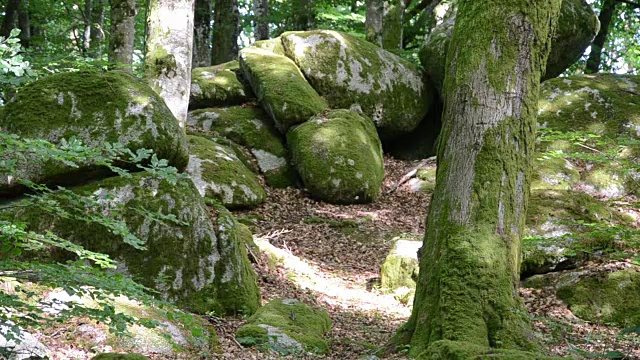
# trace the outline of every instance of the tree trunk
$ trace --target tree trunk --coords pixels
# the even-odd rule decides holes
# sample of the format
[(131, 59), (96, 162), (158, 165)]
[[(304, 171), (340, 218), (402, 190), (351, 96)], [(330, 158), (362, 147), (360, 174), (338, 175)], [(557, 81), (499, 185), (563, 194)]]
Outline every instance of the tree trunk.
[(102, 56), (104, 37), (104, 30), (105, 4), (105, 0), (94, 0), (91, 12), (91, 20), (90, 43), (90, 56), (95, 58), (99, 58)]
[(444, 104), (443, 125), (439, 149), (436, 187), (431, 203), (420, 263), (420, 269), (412, 316), (395, 338), (396, 343), (410, 343), (412, 354), (432, 358), (461, 347), (482, 351), (492, 348), (535, 350), (536, 346), (518, 292), (521, 238), (527, 206), (532, 158), (534, 153), (537, 103), (540, 78), (545, 68), (551, 40), (562, 0), (494, 0), (486, 1), (460, 0), (457, 19), (447, 58), (447, 73), (443, 91)]
[(404, 5), (404, 0), (391, 0), (387, 1), (381, 0), (366, 0), (366, 19), (365, 23), (366, 33), (366, 39), (371, 42), (386, 49), (402, 49)]
[(215, 0), (214, 17), (213, 39), (212, 54), (212, 64), (215, 65), (227, 62), (236, 59), (238, 55), (238, 45), (237, 40), (240, 32), (239, 17), (238, 0)]
[[(187, 115), (191, 81), (192, 53), (194, 26), (194, 0), (150, 0), (147, 16), (147, 24), (148, 34), (146, 43), (145, 66), (145, 73), (147, 80), (151, 86), (164, 100), (178, 121), (181, 127), (184, 127)], [(181, 21), (172, 21), (179, 18)]]
[(203, 67), (211, 65), (211, 36), (212, 0), (195, 0), (194, 29), (193, 60), (193, 67)]
[(254, 0), (253, 4), (254, 8), (254, 16), (255, 20), (254, 33), (256, 40), (265, 40), (269, 39), (269, 33), (268, 10), (268, 0)]
[(313, 0), (293, 0), (293, 13), (294, 17), (293, 22), (293, 29), (297, 31), (306, 31), (314, 29), (315, 25), (315, 12), (314, 7)]
[(135, 0), (111, 0), (111, 32), (109, 41), (108, 60), (116, 68), (131, 71), (135, 33), (135, 17), (137, 12)]
[(29, 0), (22, 0), (19, 9), (18, 21), (18, 25), (21, 31), (19, 36), (21, 43), (24, 48), (28, 48), (30, 46), (31, 38), (31, 28), (29, 10)]
[(2, 34), (5, 38), (9, 37), (12, 29), (17, 28), (21, 30), (19, 38), (23, 47), (29, 47), (30, 39), (31, 38), (30, 34), (29, 5), (29, 0), (9, 0), (4, 10), (5, 14), (2, 25)]
[(90, 48), (91, 39), (92, 17), (91, 19), (92, 7), (92, 0), (85, 0), (85, 7), (83, 13), (84, 25), (85, 25), (83, 33), (83, 48), (85, 52), (88, 52)]
[(600, 22), (600, 28), (598, 33), (591, 44), (591, 50), (586, 64), (585, 73), (596, 73), (600, 70), (602, 50), (607, 38), (612, 19), (615, 12), (616, 0), (605, 0), (598, 18)]

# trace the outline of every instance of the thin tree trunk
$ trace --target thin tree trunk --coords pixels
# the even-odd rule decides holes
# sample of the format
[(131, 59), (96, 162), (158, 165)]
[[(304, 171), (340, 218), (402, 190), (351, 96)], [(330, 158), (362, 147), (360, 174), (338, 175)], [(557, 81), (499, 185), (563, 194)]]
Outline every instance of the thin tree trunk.
[(22, 46), (27, 49), (30, 45), (31, 39), (31, 29), (29, 9), (29, 0), (22, 0), (19, 9), (19, 16), (18, 25), (21, 31), (19, 38), (20, 38)]
[(194, 29), (193, 62), (193, 67), (203, 67), (211, 65), (211, 35), (212, 5), (211, 0), (195, 0)]
[(537, 348), (518, 293), (520, 244), (528, 201), (532, 156), (534, 152), (537, 103), (540, 78), (544, 71), (552, 36), (559, 13), (561, 0), (492, 0), (488, 1), (460, 0), (457, 19), (447, 58), (447, 73), (443, 91), (444, 104), (443, 123), (439, 149), (436, 187), (430, 206), (412, 315), (394, 339), (395, 343), (411, 343), (411, 354), (427, 358), (441, 358), (445, 352), (461, 348), (486, 351), (490, 348), (533, 350)]
[(315, 28), (315, 14), (313, 0), (293, 0), (294, 8), (294, 13), (293, 26), (294, 30), (299, 31), (306, 31), (311, 30)]
[(99, 58), (102, 56), (104, 37), (104, 31), (105, 5), (105, 0), (94, 0), (91, 12), (91, 18), (90, 45), (90, 56), (95, 58)]
[(2, 34), (5, 38), (9, 37), (12, 29), (17, 28), (21, 30), (19, 38), (23, 47), (29, 47), (30, 43), (30, 24), (28, 8), (29, 9), (29, 0), (9, 0), (4, 10), (5, 14), (2, 25)]
[(265, 40), (269, 39), (269, 33), (268, 10), (268, 0), (254, 0), (253, 4), (254, 8), (254, 16), (255, 20), (254, 33), (256, 40)]
[(83, 34), (83, 47), (86, 53), (90, 48), (91, 39), (92, 19), (91, 15), (92, 11), (92, 0), (85, 0), (85, 6), (83, 14), (84, 24), (85, 26)]
[(598, 33), (591, 44), (591, 50), (586, 64), (585, 73), (597, 73), (600, 68), (602, 51), (608, 35), (611, 22), (615, 12), (616, 2), (615, 0), (605, 0), (598, 18), (600, 22), (600, 28)]
[[(145, 73), (147, 80), (151, 86), (164, 100), (178, 121), (181, 127), (184, 127), (187, 115), (191, 81), (192, 54), (194, 27), (194, 10), (195, 0), (150, 0), (147, 16), (147, 24), (148, 34), (146, 43), (145, 66)], [(181, 21), (173, 21), (178, 18)]]
[(213, 36), (212, 57), (212, 64), (215, 65), (227, 62), (236, 59), (238, 55), (238, 44), (237, 42), (240, 31), (239, 20), (238, 0), (215, 0)]
[(111, 32), (109, 42), (108, 61), (116, 68), (131, 71), (131, 67), (133, 56), (133, 52), (135, 32), (135, 17), (137, 13), (136, 4), (135, 0), (111, 0)]
[(365, 24), (367, 40), (386, 49), (401, 49), (403, 44), (403, 28), (404, 6), (404, 0), (391, 0), (387, 1), (379, 0), (366, 0), (366, 19)]

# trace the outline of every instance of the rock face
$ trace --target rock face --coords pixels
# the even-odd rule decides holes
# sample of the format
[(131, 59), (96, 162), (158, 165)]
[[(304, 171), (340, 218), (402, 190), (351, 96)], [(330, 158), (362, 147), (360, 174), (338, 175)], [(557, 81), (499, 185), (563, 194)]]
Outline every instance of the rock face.
[[(215, 211), (213, 224), (203, 200), (190, 179), (181, 179), (175, 185), (152, 177), (146, 173), (138, 173), (126, 178), (120, 177), (112, 178), (74, 189), (77, 194), (93, 196), (106, 206), (104, 212), (120, 204), (123, 208), (118, 216), (136, 237), (145, 241), (146, 250), (141, 250), (124, 243), (122, 238), (108, 232), (99, 224), (61, 218), (34, 206), (17, 210), (12, 214), (5, 214), (29, 224), (30, 230), (39, 232), (47, 230), (93, 251), (107, 254), (118, 263), (118, 270), (133, 277), (140, 283), (158, 291), (162, 298), (199, 313), (211, 311), (222, 314), (252, 313), (260, 306), (260, 296), (255, 275), (247, 257), (244, 243), (240, 237), (235, 219), (223, 208)], [(166, 220), (158, 221), (140, 214), (142, 208), (152, 212), (175, 216), (176, 221)], [(57, 262), (69, 258), (71, 254), (50, 254)]]
[[(558, 28), (551, 47), (544, 76), (541, 81), (556, 77), (562, 73), (578, 59), (589, 45), (599, 30), (599, 22), (590, 5), (583, 0), (564, 0), (562, 4)], [(434, 28), (427, 38), (419, 53), (420, 62), (438, 90), (440, 91), (444, 80), (445, 67), (449, 41), (450, 41), (455, 23), (455, 7), (449, 11), (443, 22)]]
[(306, 121), (326, 108), (326, 103), (309, 84), (294, 62), (285, 56), (278, 55), (273, 52), (255, 47), (241, 49), (239, 58), (244, 76), (248, 80), (262, 107), (273, 119), (277, 128), (284, 134), (292, 126)]
[(620, 327), (630, 327), (640, 325), (640, 295), (640, 271), (636, 268), (621, 271), (617, 271), (596, 276), (581, 277), (577, 282), (573, 282), (560, 287), (557, 292), (557, 296), (568, 304), (570, 310), (578, 317), (591, 322), (602, 323), (613, 323)]
[[(6, 324), (0, 324), (0, 355), (4, 360), (6, 355), (8, 360), (24, 360), (47, 359), (51, 356), (51, 351), (44, 345), (40, 342), (32, 335), (21, 328), (19, 334), (9, 333), (10, 329)], [(12, 339), (7, 335), (18, 336), (18, 342), (16, 339)]]
[(191, 154), (187, 171), (190, 175), (193, 182), (202, 196), (221, 202), (226, 207), (232, 209), (253, 207), (264, 202), (266, 198), (266, 194), (255, 174), (250, 171), (235, 154), (233, 150), (210, 140), (196, 136), (188, 136), (188, 140)]
[(274, 187), (283, 187), (294, 186), (296, 181), (295, 170), (289, 165), (289, 154), (284, 142), (283, 136), (274, 128), (272, 120), (258, 107), (248, 106), (234, 106), (230, 107), (201, 109), (190, 112), (187, 122), (188, 127), (196, 131), (212, 131), (238, 144), (247, 148), (256, 159), (260, 171), (264, 176), (267, 184)]
[(189, 105), (189, 109), (205, 108), (226, 105), (240, 105), (255, 98), (250, 87), (238, 79), (238, 75), (240, 68), (238, 61), (231, 61), (231, 62), (209, 67), (197, 68), (193, 69)]
[(403, 59), (364, 40), (340, 32), (323, 30), (304, 32), (286, 32), (281, 37), (287, 56), (294, 60), (316, 91), (328, 101), (330, 106), (335, 109), (348, 109), (356, 105), (373, 120), (382, 138), (389, 139), (408, 133), (415, 129), (426, 114), (433, 98), (433, 92), (423, 83), (423, 75), (414, 65)]
[(292, 160), (299, 173), (306, 188), (314, 197), (332, 203), (360, 203), (374, 201), (379, 193), (384, 175), (384, 166), (381, 145), (372, 122), (354, 111), (346, 110), (334, 110), (323, 116), (319, 116), (291, 130), (287, 136), (292, 155)]
[(247, 320), (248, 324), (240, 328), (236, 335), (237, 341), (246, 346), (263, 344), (272, 349), (287, 354), (309, 352), (317, 354), (324, 354), (328, 352), (328, 346), (323, 336), (331, 330), (331, 321), (326, 311), (313, 308), (297, 300), (290, 299), (273, 300), (261, 308)]
[[(159, 158), (168, 160), (169, 164), (181, 170), (188, 164), (188, 150), (184, 133), (162, 99), (150, 87), (131, 75), (123, 72), (80, 71), (73, 73), (62, 73), (46, 77), (23, 88), (5, 108), (4, 115), (0, 120), (0, 131), (17, 134), (26, 138), (41, 138), (57, 144), (63, 139), (75, 137), (88, 146), (103, 147), (105, 142), (118, 142), (134, 151), (141, 148), (151, 149)], [(87, 181), (92, 176), (96, 176), (96, 168), (89, 163), (81, 164), (79, 168), (72, 168), (52, 162), (44, 162), (37, 159), (29, 159), (18, 163), (20, 170), (18, 176), (35, 182), (53, 185), (72, 185), (80, 179)], [(0, 195), (20, 192), (20, 188), (12, 185), (16, 181), (3, 176), (0, 180)]]

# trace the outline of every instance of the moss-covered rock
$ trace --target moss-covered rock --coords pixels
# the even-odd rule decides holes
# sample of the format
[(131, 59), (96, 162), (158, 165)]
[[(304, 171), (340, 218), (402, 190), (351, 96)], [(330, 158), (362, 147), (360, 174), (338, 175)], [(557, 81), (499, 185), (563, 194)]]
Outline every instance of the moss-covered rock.
[[(146, 250), (136, 248), (124, 242), (121, 237), (106, 230), (100, 224), (64, 218), (36, 206), (10, 209), (0, 215), (27, 224), (29, 229), (37, 232), (50, 231), (90, 250), (107, 254), (117, 262), (119, 272), (125, 273), (142, 284), (158, 291), (160, 297), (193, 311), (201, 313), (212, 311), (222, 314), (253, 313), (261, 302), (255, 274), (247, 258), (245, 246), (239, 234), (236, 221), (228, 211), (220, 206), (210, 214), (203, 199), (190, 179), (181, 179), (175, 184), (154, 178), (147, 173), (138, 173), (128, 177), (111, 178), (73, 189), (78, 194), (94, 197), (104, 205), (104, 209), (87, 209), (88, 213), (106, 211), (122, 206), (116, 214), (133, 234), (145, 242)], [(56, 252), (50, 253), (39, 251), (36, 255), (41, 258), (59, 261), (73, 258), (73, 254)], [(141, 209), (164, 215), (175, 216), (176, 221), (166, 220), (159, 221), (154, 217), (145, 216)]]
[[(562, 4), (557, 30), (553, 40), (548, 59), (545, 72), (541, 80), (542, 81), (556, 77), (562, 73), (580, 58), (599, 30), (599, 22), (590, 5), (583, 0), (564, 0)], [(436, 88), (441, 91), (444, 78), (448, 45), (450, 41), (455, 23), (456, 7), (453, 7), (446, 16), (445, 20), (431, 31), (419, 52), (420, 61)]]
[(428, 349), (424, 353), (418, 354), (415, 358), (421, 360), (472, 360), (494, 359), (517, 360), (542, 360), (565, 359), (561, 357), (549, 357), (539, 353), (514, 350), (505, 350), (481, 346), (474, 343), (460, 341), (440, 340), (430, 344)]
[(532, 174), (531, 190), (570, 190), (572, 186), (578, 183), (580, 179), (580, 174), (576, 166), (564, 158), (548, 156), (539, 153), (534, 155), (534, 162)]
[(307, 190), (315, 197), (331, 203), (360, 203), (373, 201), (377, 198), (384, 175), (384, 165), (381, 145), (372, 122), (368, 119), (351, 110), (335, 110), (317, 117), (289, 131), (287, 137), (294, 165), (297, 169)]
[(232, 209), (253, 207), (266, 201), (266, 194), (255, 174), (251, 172), (235, 154), (232, 149), (202, 137), (194, 136), (187, 136), (191, 153), (190, 160), (187, 170), (201, 195), (207, 198), (219, 201), (226, 207)]
[(140, 354), (126, 353), (103, 353), (97, 355), (92, 358), (92, 360), (148, 360), (148, 357)]
[(189, 106), (192, 109), (211, 107), (225, 105), (240, 105), (255, 98), (251, 89), (243, 80), (238, 78), (240, 67), (238, 61), (234, 60), (226, 63), (209, 67), (196, 68), (192, 70), (192, 77)]
[(250, 46), (252, 46), (261, 49), (266, 50), (278, 55), (286, 55), (282, 42), (281, 37), (277, 37), (272, 39), (257, 41)]
[(331, 330), (331, 321), (328, 314), (325, 310), (313, 308), (297, 300), (291, 299), (278, 299), (270, 302), (261, 308), (247, 320), (248, 324), (240, 328), (235, 336), (240, 343), (249, 346), (259, 344), (264, 344), (274, 350), (287, 353), (306, 351), (318, 354), (324, 354), (328, 352), (328, 345), (324, 338), (325, 334)]
[(621, 327), (637, 326), (640, 322), (640, 271), (635, 268), (626, 270), (585, 277), (574, 283), (564, 285), (558, 289), (557, 296), (569, 305), (569, 309), (578, 317), (596, 323), (614, 324)]
[(382, 138), (389, 139), (408, 133), (415, 129), (426, 114), (434, 95), (430, 88), (424, 84), (422, 73), (411, 63), (393, 54), (366, 41), (341, 32), (321, 30), (305, 32), (286, 32), (281, 37), (287, 56), (293, 59), (319, 94), (326, 98), (332, 108), (336, 109), (340, 108), (347, 109), (358, 105), (363, 112), (373, 120)]
[(255, 158), (260, 170), (264, 175), (266, 183), (271, 186), (278, 187), (294, 186), (296, 182), (296, 173), (289, 163), (289, 154), (281, 134), (275, 129), (271, 120), (260, 108), (252, 106), (212, 108), (197, 110), (190, 112), (186, 124), (195, 131), (212, 131), (234, 142), (247, 148)]
[(393, 291), (402, 287), (415, 288), (417, 276), (419, 270), (418, 257), (417, 253), (423, 242), (419, 240), (400, 240), (395, 241), (393, 248), (387, 256), (381, 268), (381, 288)]
[(244, 76), (248, 80), (262, 107), (273, 119), (277, 128), (284, 134), (293, 125), (302, 123), (322, 111), (327, 107), (326, 103), (309, 84), (294, 62), (285, 56), (279, 55), (272, 52), (254, 47), (247, 47), (240, 51), (240, 63)]
[[(72, 73), (61, 73), (45, 77), (24, 87), (5, 108), (4, 117), (0, 118), (0, 131), (17, 134), (26, 138), (41, 138), (57, 144), (74, 136), (85, 144), (96, 147), (103, 147), (105, 142), (118, 142), (134, 151), (141, 148), (151, 149), (159, 158), (168, 160), (169, 164), (181, 170), (188, 164), (188, 150), (183, 130), (179, 127), (178, 122), (164, 102), (150, 87), (132, 75), (124, 72), (80, 71)], [(29, 179), (38, 183), (70, 185), (89, 180), (90, 176), (105, 176), (105, 172), (97, 173), (91, 163), (82, 163), (78, 169), (55, 162), (44, 162), (35, 157), (26, 160), (18, 159), (18, 177)], [(21, 189), (15, 185), (16, 175), (11, 180), (4, 174), (0, 179), (0, 194), (13, 193)]]

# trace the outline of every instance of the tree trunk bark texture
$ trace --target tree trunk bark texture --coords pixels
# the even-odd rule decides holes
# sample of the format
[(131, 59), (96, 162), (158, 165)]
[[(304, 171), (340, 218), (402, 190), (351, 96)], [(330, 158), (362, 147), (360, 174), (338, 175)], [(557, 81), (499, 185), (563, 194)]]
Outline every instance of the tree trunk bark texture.
[(269, 39), (269, 33), (268, 10), (268, 0), (254, 0), (253, 4), (254, 8), (255, 27), (254, 34), (257, 41), (261, 40), (265, 40)]
[(91, 18), (90, 41), (90, 56), (96, 58), (100, 58), (103, 52), (104, 32), (105, 4), (105, 0), (93, 0), (93, 5), (91, 11)]
[(371, 42), (386, 49), (402, 49), (403, 43), (403, 34), (404, 0), (366, 0), (366, 19), (365, 23), (366, 33), (366, 39)]
[(605, 0), (598, 18), (600, 22), (600, 28), (598, 33), (591, 44), (591, 50), (586, 64), (585, 73), (596, 73), (600, 70), (602, 51), (608, 35), (612, 19), (615, 13), (616, 1), (614, 0)]
[(205, 67), (211, 65), (211, 31), (212, 9), (212, 0), (195, 0), (194, 28), (193, 61), (193, 67)]
[(431, 203), (420, 263), (420, 269), (412, 316), (396, 336), (398, 342), (410, 343), (412, 355), (428, 357), (447, 346), (465, 344), (482, 348), (533, 350), (537, 347), (531, 335), (530, 326), (518, 295), (520, 243), (528, 201), (532, 155), (534, 151), (537, 103), (540, 76), (544, 71), (551, 39), (559, 12), (561, 0), (490, 0), (486, 1), (460, 0), (458, 14), (447, 58), (447, 72), (443, 92), (444, 103), (443, 122), (439, 151), (436, 187)]
[(212, 47), (212, 65), (216, 65), (237, 59), (239, 49), (237, 41), (240, 32), (239, 17), (238, 0), (216, 0), (214, 8), (213, 46)]
[(137, 12), (135, 0), (111, 0), (111, 32), (109, 42), (108, 61), (113, 64), (115, 68), (131, 71), (135, 33), (135, 17)]
[(19, 37), (22, 47), (29, 47), (30, 43), (30, 21), (28, 9), (29, 9), (29, 0), (9, 0), (4, 10), (5, 14), (2, 25), (2, 34), (5, 38), (9, 37), (12, 29), (17, 28), (21, 30)]
[(148, 37), (146, 42), (145, 71), (147, 80), (151, 86), (164, 100), (178, 121), (181, 127), (184, 127), (187, 115), (191, 81), (192, 54), (194, 27), (194, 0), (150, 0), (147, 18)]

